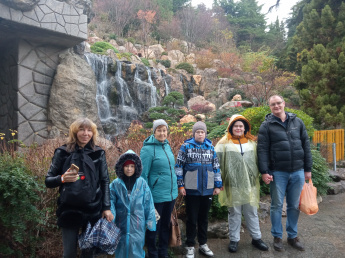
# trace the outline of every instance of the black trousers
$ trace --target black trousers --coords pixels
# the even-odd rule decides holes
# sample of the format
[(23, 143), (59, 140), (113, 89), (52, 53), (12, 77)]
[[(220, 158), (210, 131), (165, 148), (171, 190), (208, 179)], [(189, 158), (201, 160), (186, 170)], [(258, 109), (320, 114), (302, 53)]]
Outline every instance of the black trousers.
[[(157, 258), (164, 257), (168, 256), (168, 247), (170, 232), (170, 225), (171, 215), (175, 202), (175, 200), (167, 202), (159, 203), (154, 203), (156, 209), (160, 216), (160, 218), (156, 226), (156, 231), (152, 231), (146, 230), (146, 244), (148, 251), (149, 258)], [(156, 237), (158, 234), (158, 250), (156, 244)]]
[[(62, 228), (63, 251), (63, 258), (76, 258), (77, 256), (77, 250), (78, 240), (79, 228)], [(94, 249), (89, 249), (91, 250), (82, 250), (81, 255), (82, 258), (90, 258), (94, 257), (93, 252), (94, 254)]]
[[(194, 247), (195, 243), (196, 231), (197, 233), (199, 245), (207, 244), (208, 214), (212, 203), (212, 195), (205, 196), (201, 196), (185, 195), (186, 212), (187, 216), (186, 227), (186, 246), (190, 247)], [(197, 226), (198, 230), (195, 230)]]

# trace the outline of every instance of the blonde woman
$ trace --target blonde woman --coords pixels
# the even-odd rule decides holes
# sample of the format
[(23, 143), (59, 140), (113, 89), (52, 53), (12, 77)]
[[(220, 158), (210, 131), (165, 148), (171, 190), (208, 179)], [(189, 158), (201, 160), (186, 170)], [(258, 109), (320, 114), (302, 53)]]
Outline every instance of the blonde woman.
[[(96, 124), (87, 118), (79, 118), (70, 125), (68, 138), (66, 144), (56, 149), (52, 161), (51, 165), (46, 177), (45, 183), (48, 188), (52, 188), (59, 187), (59, 191), (60, 195), (57, 201), (58, 207), (56, 213), (58, 226), (62, 229), (63, 249), (63, 257), (77, 257), (77, 241), (80, 228), (84, 229), (89, 221), (93, 225), (99, 218), (104, 217), (109, 221), (113, 221), (113, 216), (110, 210), (109, 183), (109, 179), (107, 165), (104, 150), (96, 145), (98, 133)], [(93, 250), (82, 251), (82, 257), (92, 257)]]

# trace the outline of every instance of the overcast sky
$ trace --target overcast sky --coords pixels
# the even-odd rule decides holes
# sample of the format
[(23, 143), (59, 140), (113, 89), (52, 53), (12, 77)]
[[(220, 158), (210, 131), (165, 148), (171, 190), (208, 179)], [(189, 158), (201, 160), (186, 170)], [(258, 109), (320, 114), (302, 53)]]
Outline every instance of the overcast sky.
[[(270, 13), (266, 15), (267, 20), (266, 20), (268, 25), (272, 22), (275, 22), (277, 16), (278, 16), (280, 21), (289, 17), (289, 13), (291, 12), (291, 7), (296, 4), (295, 3), (299, 2), (299, 0), (280, 0), (280, 5), (278, 9), (273, 9)], [(257, 1), (259, 5), (263, 5), (262, 9), (262, 13), (267, 13), (269, 7), (275, 4), (277, 0), (257, 0)], [(203, 2), (208, 8), (212, 8), (212, 6), (213, 0), (192, 0), (192, 4), (193, 6), (197, 6), (198, 4)]]

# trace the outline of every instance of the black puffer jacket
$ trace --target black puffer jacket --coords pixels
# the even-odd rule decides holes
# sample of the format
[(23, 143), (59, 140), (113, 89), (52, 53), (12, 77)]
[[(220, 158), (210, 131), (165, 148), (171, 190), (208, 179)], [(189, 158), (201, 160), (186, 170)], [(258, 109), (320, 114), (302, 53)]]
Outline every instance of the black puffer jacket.
[(292, 172), (302, 169), (306, 172), (311, 172), (312, 162), (309, 139), (304, 123), (294, 113), (287, 113), (288, 117), (288, 124), (286, 129), (278, 122), (272, 114), (267, 114), (265, 120), (261, 125), (259, 130), (257, 152), (258, 156), (259, 170), (263, 175), (275, 170), (279, 171)]
[[(96, 222), (101, 216), (101, 212), (105, 210), (110, 210), (109, 178), (105, 154), (104, 150), (97, 146), (93, 149), (88, 145), (86, 145), (83, 150), (93, 161), (96, 169), (99, 173), (98, 177), (99, 179), (97, 184), (98, 188), (96, 193), (96, 197), (94, 202), (87, 206), (82, 208), (78, 208), (66, 205), (60, 203), (58, 198), (58, 208), (56, 212), (58, 219), (58, 225), (61, 227), (84, 227), (89, 220), (92, 223)], [(61, 181), (61, 175), (64, 173), (63, 168), (65, 161), (71, 154), (65, 150), (66, 145), (65, 145), (55, 150), (55, 151), (50, 168), (46, 176), (45, 183), (48, 188), (53, 188), (58, 187), (61, 192), (63, 184)], [(76, 148), (80, 148), (77, 145)]]

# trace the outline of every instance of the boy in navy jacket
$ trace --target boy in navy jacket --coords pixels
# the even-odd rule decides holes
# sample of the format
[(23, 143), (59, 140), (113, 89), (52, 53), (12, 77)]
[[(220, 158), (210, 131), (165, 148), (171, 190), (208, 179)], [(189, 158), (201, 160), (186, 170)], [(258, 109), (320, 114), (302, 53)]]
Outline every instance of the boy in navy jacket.
[(186, 140), (179, 151), (175, 167), (175, 172), (177, 176), (177, 180), (179, 189), (179, 193), (185, 196), (186, 212), (187, 216), (186, 231), (187, 238), (186, 243), (186, 247), (187, 251), (186, 258), (194, 258), (194, 250), (196, 231), (196, 227), (198, 224), (198, 233), (199, 251), (208, 256), (213, 256), (213, 252), (207, 247), (207, 241), (208, 213), (212, 203), (212, 196), (218, 194), (222, 188), (222, 182), (218, 159), (211, 141), (206, 138), (207, 128), (205, 123), (200, 121), (195, 123), (192, 130), (193, 138)]

